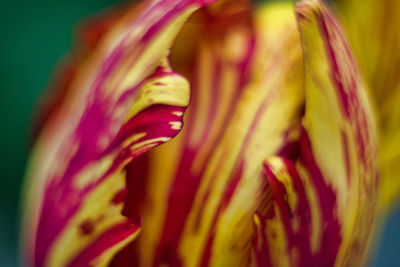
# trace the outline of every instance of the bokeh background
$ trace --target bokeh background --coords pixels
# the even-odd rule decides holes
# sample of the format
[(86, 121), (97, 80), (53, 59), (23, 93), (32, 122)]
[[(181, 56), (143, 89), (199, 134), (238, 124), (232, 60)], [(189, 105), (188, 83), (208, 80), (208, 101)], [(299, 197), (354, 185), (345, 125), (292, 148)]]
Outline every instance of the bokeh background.
[[(38, 0), (34, 1), (26, 0), (0, 0), (0, 11), (0, 168), (1, 172), (0, 185), (0, 267), (9, 267), (18, 266), (18, 240), (20, 193), (28, 152), (28, 134), (33, 111), (38, 97), (46, 86), (56, 63), (68, 50), (71, 45), (72, 35), (78, 21), (105, 8), (116, 4), (119, 0)], [(382, 234), (380, 242), (376, 245), (376, 254), (370, 266), (395, 267), (400, 265), (400, 207), (389, 216)]]

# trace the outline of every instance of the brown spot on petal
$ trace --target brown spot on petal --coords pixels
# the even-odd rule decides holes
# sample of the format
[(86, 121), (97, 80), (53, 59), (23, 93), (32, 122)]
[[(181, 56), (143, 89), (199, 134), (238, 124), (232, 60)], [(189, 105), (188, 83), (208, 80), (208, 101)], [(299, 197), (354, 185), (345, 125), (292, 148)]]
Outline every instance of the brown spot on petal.
[(79, 234), (82, 235), (88, 235), (92, 233), (94, 229), (94, 225), (92, 220), (88, 219), (84, 221), (79, 225)]

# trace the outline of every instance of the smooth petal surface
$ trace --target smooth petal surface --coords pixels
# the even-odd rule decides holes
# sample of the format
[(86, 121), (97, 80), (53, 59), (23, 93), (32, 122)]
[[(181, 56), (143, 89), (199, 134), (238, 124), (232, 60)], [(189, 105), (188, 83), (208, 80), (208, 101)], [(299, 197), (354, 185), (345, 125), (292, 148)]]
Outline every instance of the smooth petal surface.
[(188, 77), (193, 87), (191, 103), (184, 117), (185, 128), (175, 139), (151, 151), (142, 157), (133, 161), (128, 170), (128, 198), (134, 205), (126, 207), (126, 212), (133, 216), (140, 214), (143, 218), (143, 229), (138, 239), (114, 259), (113, 266), (248, 266), (251, 260), (253, 232), (253, 215), (256, 210), (263, 210), (267, 208), (270, 198), (263, 169), (263, 162), (269, 156), (281, 153), (289, 156), (290, 145), (299, 135), (299, 125), (303, 110), (303, 95), (301, 79), (302, 75), (301, 47), (291, 3), (279, 3), (255, 11), (254, 20), (250, 18), (251, 10), (245, 1), (226, 1), (227, 3), (211, 7), (196, 14), (188, 23), (188, 27), (199, 30), (201, 37), (193, 50), (195, 57)]
[(24, 242), (27, 253), (27, 264), (33, 266), (105, 266), (115, 253), (132, 241), (140, 228), (141, 223), (139, 218), (128, 218), (121, 213), (126, 196), (125, 167), (131, 160), (146, 151), (170, 139), (178, 133), (182, 126), (182, 117), (189, 100), (189, 85), (187, 80), (172, 70), (167, 59), (171, 45), (188, 16), (208, 1), (149, 1), (127, 13), (102, 39), (92, 54), (83, 61), (69, 85), (58, 111), (48, 119), (35, 146), (27, 175), (27, 196), (24, 220), (25, 237)]
[[(284, 158), (271, 158), (266, 161), (265, 168), (273, 199), (273, 209), (265, 214), (256, 213), (254, 219), (256, 232), (255, 241), (255, 253), (257, 257), (258, 266), (364, 266), (374, 230), (378, 189), (377, 146), (373, 120), (365, 89), (344, 36), (334, 18), (319, 0), (304, 0), (296, 4), (297, 21), (302, 41), (304, 62), (305, 114), (301, 124), (301, 133), (299, 139), (299, 158), (292, 162)], [(268, 251), (268, 256), (262, 257)]]
[(352, 0), (343, 0), (338, 2), (337, 6), (342, 18), (363, 72), (375, 107), (380, 140), (380, 164), (382, 176), (380, 190), (380, 208), (386, 210), (394, 205), (399, 200), (400, 190), (400, 104), (400, 33), (400, 2), (396, 0), (366, 0), (360, 5), (360, 1)]

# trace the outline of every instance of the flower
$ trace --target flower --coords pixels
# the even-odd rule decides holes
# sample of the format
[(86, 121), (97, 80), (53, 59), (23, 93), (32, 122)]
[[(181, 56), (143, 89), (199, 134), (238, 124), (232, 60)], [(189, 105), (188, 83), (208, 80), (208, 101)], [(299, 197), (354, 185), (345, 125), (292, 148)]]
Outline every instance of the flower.
[(24, 241), (27, 265), (34, 266), (333, 266), (362, 266), (366, 261), (376, 225), (378, 209), (378, 159), (376, 129), (365, 85), (348, 43), (334, 16), (320, 0), (302, 0), (293, 5), (287, 2), (269, 3), (253, 10), (249, 1), (161, 0), (132, 5), (112, 12), (100, 26), (83, 31), (83, 43), (69, 63), (73, 72), (54, 86), (64, 89), (48, 103), (28, 169), (24, 226)]

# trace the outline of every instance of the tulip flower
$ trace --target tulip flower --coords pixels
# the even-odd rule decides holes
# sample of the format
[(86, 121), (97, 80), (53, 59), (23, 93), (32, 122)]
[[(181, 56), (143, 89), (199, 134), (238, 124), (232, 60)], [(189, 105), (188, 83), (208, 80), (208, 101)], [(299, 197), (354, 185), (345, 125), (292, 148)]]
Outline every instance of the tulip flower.
[(254, 8), (249, 1), (177, 0), (145, 1), (110, 12), (96, 27), (88, 26), (81, 34), (81, 43), (60, 72), (61, 77), (54, 84), (56, 92), (43, 113), (27, 174), (23, 243), (26, 264), (30, 266), (292, 266), (362, 266), (367, 261), (377, 222), (379, 189), (378, 137), (367, 88), (344, 32), (330, 9), (319, 0), (267, 3)]

